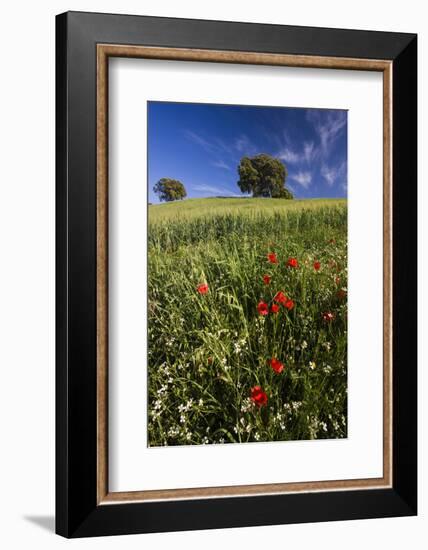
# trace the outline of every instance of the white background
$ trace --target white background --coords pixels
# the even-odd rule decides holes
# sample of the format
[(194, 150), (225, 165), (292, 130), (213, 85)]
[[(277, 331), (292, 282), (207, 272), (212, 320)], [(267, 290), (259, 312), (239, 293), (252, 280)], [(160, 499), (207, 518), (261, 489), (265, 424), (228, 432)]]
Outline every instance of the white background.
[[(111, 491), (161, 489), (382, 477), (382, 395), (382, 248), (383, 120), (382, 113), (383, 87), (382, 74), (377, 72), (348, 71), (274, 67), (251, 67), (235, 65), (129, 59), (114, 59), (110, 62), (109, 131), (109, 237), (109, 316), (110, 320), (109, 337), (109, 486)], [(147, 448), (147, 351), (145, 342), (147, 310), (146, 215), (141, 206), (146, 204), (146, 134), (147, 100), (229, 104), (259, 104), (294, 107), (338, 108), (348, 110), (349, 283), (348, 438), (344, 440), (261, 443), (245, 445), (219, 445)], [(259, 467), (270, 463), (281, 464), (281, 468)], [(173, 93), (167, 84), (175, 81)], [(365, 222), (360, 224), (363, 211)], [(366, 315), (370, 303), (370, 316)]]
[[(273, 547), (304, 548), (353, 549), (383, 547), (393, 550), (405, 548), (422, 549), (426, 547), (427, 515), (427, 479), (422, 467), (420, 473), (420, 516), (409, 518), (270, 527), (68, 541), (52, 535), (54, 503), (54, 135), (54, 14), (69, 9), (230, 20), (317, 26), (371, 29), (420, 33), (419, 80), (421, 88), (426, 82), (426, 66), (428, 22), (420, 0), (410, 0), (406, 3), (381, 0), (376, 3), (366, 0), (351, 3), (335, 0), (325, 3), (313, 0), (290, 3), (266, 0), (262, 3), (251, 3), (247, 0), (210, 2), (165, 0), (78, 2), (74, 0), (50, 2), (10, 2), (1, 7), (0, 32), (2, 51), (0, 100), (0, 190), (0, 361), (2, 377), (0, 388), (0, 491), (0, 545), (6, 549), (71, 547), (76, 548), (139, 548), (143, 547), (189, 549), (239, 546), (254, 549)], [(420, 294), (420, 375), (419, 379), (420, 411), (420, 464), (426, 463), (426, 430), (427, 408), (422, 397), (427, 395), (427, 379), (422, 368), (425, 356), (423, 313), (428, 308), (422, 288)], [(422, 184), (426, 176), (424, 152), (427, 119), (426, 108), (421, 102), (419, 113), (420, 127), (419, 155), (420, 161), (420, 213), (428, 211), (427, 196)], [(427, 275), (422, 254), (420, 260), (420, 282)], [(426, 247), (425, 237), (419, 240), (420, 254)], [(427, 227), (420, 214), (420, 229)]]

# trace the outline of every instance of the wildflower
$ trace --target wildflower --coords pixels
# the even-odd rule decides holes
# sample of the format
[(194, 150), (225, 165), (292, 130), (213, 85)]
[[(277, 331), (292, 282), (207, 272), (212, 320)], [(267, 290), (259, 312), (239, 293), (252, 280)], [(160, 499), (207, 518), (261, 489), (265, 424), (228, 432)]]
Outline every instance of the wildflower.
[(312, 371), (313, 370), (316, 368), (316, 363), (314, 361), (310, 361), (309, 363), (309, 367)]
[(242, 403), (241, 406), (241, 412), (246, 413), (244, 412), (248, 412), (252, 408), (253, 404), (250, 398), (245, 398)]
[(341, 300), (345, 298), (347, 293), (346, 292), (344, 289), (339, 289), (337, 292), (337, 298)]
[(293, 309), (295, 304), (293, 300), (289, 299), (288, 299), (285, 304), (284, 304), (287, 309), (289, 310)]
[(241, 346), (239, 342), (235, 342), (233, 343), (234, 351), (237, 355), (238, 354), (240, 353), (242, 348), (241, 347)]
[(274, 297), (274, 301), (281, 304), (285, 305), (286, 301), (287, 301), (287, 297), (282, 291), (278, 291)]
[(251, 389), (251, 393), (250, 395), (252, 400), (257, 406), (261, 407), (266, 405), (268, 400), (267, 394), (264, 392), (260, 386), (255, 386)]
[(317, 272), (321, 267), (321, 263), (319, 261), (315, 261), (313, 265), (314, 268)]
[(284, 367), (283, 363), (278, 360), (279, 359), (273, 358), (268, 361), (268, 362), (273, 370), (278, 374), (279, 374), (283, 371)]
[(269, 311), (268, 304), (262, 301), (260, 301), (257, 306), (257, 309), (259, 314), (264, 316), (268, 315)]
[(270, 311), (275, 314), (278, 313), (279, 309), (279, 306), (276, 304), (272, 304)]
[(197, 292), (202, 295), (204, 295), (208, 293), (209, 287), (207, 283), (202, 283), (197, 286)]
[(290, 257), (287, 262), (287, 266), (289, 267), (296, 268), (298, 267), (298, 260), (295, 258)]
[(267, 258), (269, 262), (273, 264), (277, 264), (278, 262), (278, 260), (276, 254), (273, 252), (269, 253), (268, 252)]
[(263, 276), (263, 281), (265, 285), (266, 285), (270, 284), (271, 278), (272, 277), (266, 274), (264, 275)]
[(334, 313), (333, 313), (329, 311), (322, 313), (322, 318), (324, 322), (329, 323), (335, 318)]

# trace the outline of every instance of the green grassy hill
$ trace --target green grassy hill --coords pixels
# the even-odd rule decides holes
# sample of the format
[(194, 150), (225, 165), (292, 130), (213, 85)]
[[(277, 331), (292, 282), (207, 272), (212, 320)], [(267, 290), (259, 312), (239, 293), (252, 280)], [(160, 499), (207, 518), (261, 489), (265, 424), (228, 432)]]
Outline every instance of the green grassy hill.
[(190, 219), (198, 217), (204, 217), (219, 214), (248, 213), (249, 215), (263, 213), (270, 215), (287, 211), (313, 210), (327, 207), (346, 206), (348, 200), (344, 199), (316, 199), (294, 200), (259, 198), (201, 198), (199, 199), (190, 199), (168, 203), (157, 204), (149, 206), (149, 221), (153, 223), (170, 220), (176, 218), (186, 218)]

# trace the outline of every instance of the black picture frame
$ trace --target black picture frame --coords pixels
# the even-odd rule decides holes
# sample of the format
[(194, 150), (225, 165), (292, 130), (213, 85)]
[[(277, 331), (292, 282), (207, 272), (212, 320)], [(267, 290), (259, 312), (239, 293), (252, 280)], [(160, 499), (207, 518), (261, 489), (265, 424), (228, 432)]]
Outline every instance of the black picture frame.
[[(56, 532), (65, 537), (77, 537), (341, 520), (415, 515), (417, 511), (417, 115), (417, 35), (409, 34), (133, 16), (73, 12), (57, 15), (56, 22), (56, 392)], [(96, 46), (101, 43), (316, 56), (327, 56), (392, 61), (393, 97), (392, 122), (392, 204), (393, 226), (392, 238), (393, 266), (392, 318), (393, 330), (393, 480), (391, 488), (329, 491), (237, 497), (97, 504), (97, 472), (96, 271), (96, 206), (97, 137), (96, 124)]]

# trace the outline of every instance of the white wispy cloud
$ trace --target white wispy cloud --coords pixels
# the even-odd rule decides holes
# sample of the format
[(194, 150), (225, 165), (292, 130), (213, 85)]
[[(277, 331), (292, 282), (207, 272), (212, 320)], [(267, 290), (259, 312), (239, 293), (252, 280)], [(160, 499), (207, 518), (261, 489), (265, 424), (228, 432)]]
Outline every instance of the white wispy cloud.
[(312, 176), (311, 172), (307, 171), (300, 171), (295, 174), (291, 175), (290, 174), (290, 179), (294, 180), (295, 181), (300, 185), (306, 189), (309, 187), (312, 181)]
[(310, 141), (312, 142), (304, 142), (303, 149), (303, 155), (305, 160), (308, 164), (312, 162), (318, 155), (318, 151), (316, 147), (315, 146), (314, 142)]
[(346, 181), (345, 174), (346, 176), (346, 162), (344, 161), (339, 164), (335, 166), (329, 166), (326, 164), (321, 165), (321, 174), (327, 183), (330, 187), (334, 185), (338, 179), (342, 179), (342, 187), (344, 184), (344, 180)]
[(321, 170), (321, 174), (326, 181), (329, 186), (333, 186), (337, 178), (338, 174), (338, 173), (337, 169), (333, 167), (329, 167), (326, 165), (322, 165)]
[(307, 115), (307, 120), (312, 123), (319, 137), (322, 149), (325, 154), (329, 153), (332, 144), (341, 133), (346, 126), (347, 122), (347, 112), (338, 110), (339, 111), (327, 110), (323, 111), (315, 110), (308, 110)]
[(241, 196), (240, 194), (234, 193), (228, 189), (224, 187), (207, 184), (199, 184), (191, 187), (192, 190), (195, 191), (212, 195), (223, 196)]
[[(185, 138), (201, 147), (204, 151), (213, 156), (217, 157), (227, 155), (229, 159), (234, 159), (237, 153), (244, 155), (252, 155), (257, 152), (257, 148), (247, 136), (243, 134), (235, 138), (229, 144), (219, 138), (213, 138), (209, 140), (203, 135), (188, 129), (184, 131)], [(226, 162), (214, 160), (213, 162), (223, 163), (223, 166), (218, 165), (218, 166), (226, 169)]]
[(235, 139), (234, 146), (237, 151), (241, 154), (247, 155), (251, 155), (255, 153), (257, 149), (253, 143), (251, 141), (246, 135), (242, 135)]
[(319, 150), (315, 145), (313, 141), (309, 142), (304, 142), (301, 150), (294, 149), (290, 146), (286, 145), (278, 152), (276, 156), (287, 163), (296, 164), (305, 163), (309, 165), (314, 162), (319, 155)]
[(231, 167), (222, 160), (216, 160), (211, 163), (215, 167), (227, 170), (231, 170)]
[(297, 152), (289, 147), (284, 147), (277, 155), (280, 159), (291, 164), (296, 164), (302, 161), (302, 155)]
[(186, 138), (195, 143), (201, 147), (207, 152), (212, 154), (218, 152), (218, 147), (214, 144), (206, 139), (202, 136), (190, 130), (185, 130), (185, 134)]

